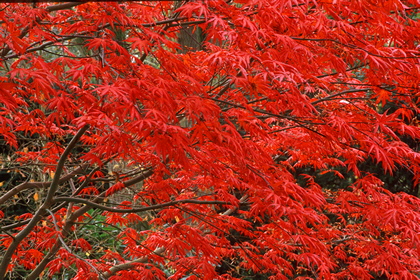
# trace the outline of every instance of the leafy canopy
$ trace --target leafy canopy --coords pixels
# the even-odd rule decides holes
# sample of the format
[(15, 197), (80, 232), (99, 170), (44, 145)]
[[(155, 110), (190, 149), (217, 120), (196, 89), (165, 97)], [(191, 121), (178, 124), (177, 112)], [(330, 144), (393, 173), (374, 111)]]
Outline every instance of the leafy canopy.
[[(419, 2), (415, 0), (306, 1), (296, 0), (187, 0), (183, 1), (88, 2), (21, 4), (0, 4), (0, 133), (1, 137), (0, 238), (0, 278), (147, 279), (418, 279), (420, 272), (420, 201), (417, 197), (420, 172), (418, 113), (420, 76), (419, 25)], [(393, 174), (402, 178), (405, 192), (393, 193), (394, 187)]]

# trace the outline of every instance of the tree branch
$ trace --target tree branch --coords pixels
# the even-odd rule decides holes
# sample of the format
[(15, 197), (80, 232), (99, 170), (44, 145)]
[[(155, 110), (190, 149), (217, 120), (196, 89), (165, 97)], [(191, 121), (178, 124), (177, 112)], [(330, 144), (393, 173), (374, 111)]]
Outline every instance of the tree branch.
[[(0, 197), (0, 205), (4, 204), (7, 200), (22, 191), (28, 189), (38, 189), (45, 188), (51, 185), (51, 181), (47, 182), (25, 182), (21, 184), (18, 185), (7, 192), (7, 193)], [(82, 174), (83, 174), (84, 169), (89, 165), (85, 164), (84, 164), (61, 178), (60, 178), (58, 183), (61, 184), (67, 181), (77, 175)]]
[[(136, 264), (141, 263), (146, 263), (149, 259), (146, 255), (146, 257), (139, 258), (132, 261), (117, 265), (116, 265), (112, 267), (106, 272), (101, 275), (107, 278), (108, 278), (113, 275), (114, 275), (119, 271), (128, 269), (133, 268)], [(235, 211), (239, 208), (238, 207), (234, 207), (234, 208), (229, 209), (220, 215), (230, 215)], [(166, 249), (167, 248), (161, 247), (152, 252), (154, 253), (153, 254), (159, 255), (163, 253)], [(239, 201), (239, 203), (243, 203), (247, 200), (248, 196), (249, 195), (244, 195)], [(241, 246), (237, 246), (242, 249), (244, 248)], [(227, 204), (229, 203), (224, 203)]]
[[(116, 265), (112, 267), (107, 271), (104, 274), (103, 272), (103, 277), (108, 278), (120, 271), (132, 268), (137, 264), (142, 263), (144, 263), (148, 262), (149, 257), (145, 256), (147, 257), (142, 257), (129, 262), (127, 262), (122, 264)], [(161, 247), (162, 248), (158, 248), (151, 253), (158, 255), (159, 255), (165, 251), (165, 248)]]
[(230, 203), (222, 201), (205, 201), (189, 199), (174, 201), (169, 202), (146, 207), (127, 209), (119, 209), (102, 205), (82, 198), (72, 197), (56, 197), (53, 202), (57, 202), (64, 201), (69, 202), (80, 203), (88, 205), (94, 208), (116, 213), (136, 213), (148, 211), (176, 205), (189, 203), (192, 204), (221, 204), (225, 205)]
[(330, 100), (331, 98), (347, 93), (358, 92), (367, 91), (371, 90), (371, 88), (368, 88), (364, 89), (351, 89), (340, 92), (337, 93), (329, 96), (312, 102), (311, 104), (314, 105), (321, 102)]
[(31, 220), (25, 228), (19, 233), (15, 237), (13, 241), (10, 245), (3, 257), (0, 264), (0, 280), (4, 279), (8, 266), (15, 251), (20, 243), (25, 237), (29, 235), (32, 230), (43, 217), (47, 213), (47, 209), (52, 205), (53, 201), (53, 197), (58, 188), (61, 174), (63, 170), (66, 159), (82, 135), (85, 133), (89, 126), (86, 125), (80, 129), (70, 142), (61, 156), (58, 162), (55, 175), (51, 183), (50, 188), (44, 201), (41, 206), (34, 215)]
[[(65, 9), (67, 9), (84, 3), (86, 2), (70, 2), (68, 3), (67, 3), (55, 5), (50, 6), (45, 9), (49, 12)], [(19, 36), (21, 39), (26, 36), (30, 29), (29, 26), (23, 30)], [(2, 52), (0, 56), (3, 58), (5, 58), (6, 54), (11, 50), (10, 47), (6, 47)], [(35, 21), (39, 23), (42, 20), (40, 19), (36, 19)]]
[[(33, 280), (37, 279), (46, 266), (52, 259), (56, 254), (61, 247), (61, 243), (57, 240), (55, 244), (45, 256), (43, 259), (31, 273), (27, 276), (26, 280)], [(68, 215), (61, 233), (63, 237), (67, 236), (71, 230), (74, 225), (76, 220), (83, 215), (88, 211), (93, 208), (91, 205), (86, 205), (80, 208), (70, 215)], [(138, 176), (130, 180), (124, 182), (125, 185), (128, 186), (144, 180), (153, 175), (153, 171), (150, 167), (150, 169)], [(95, 197), (95, 199), (91, 202), (95, 203), (103, 201), (105, 195), (105, 191), (99, 195)]]
[(50, 6), (45, 9), (49, 12), (60, 10), (68, 9), (78, 5), (86, 3), (87, 2), (67, 2), (69, 3), (64, 3)]

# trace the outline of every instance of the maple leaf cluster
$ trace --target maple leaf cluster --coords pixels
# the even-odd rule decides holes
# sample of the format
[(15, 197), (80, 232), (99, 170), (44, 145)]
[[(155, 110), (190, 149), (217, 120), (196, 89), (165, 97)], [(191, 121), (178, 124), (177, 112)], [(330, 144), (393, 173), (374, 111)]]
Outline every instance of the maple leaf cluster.
[(72, 279), (417, 279), (420, 275), (420, 168), (419, 139), (420, 41), (419, 4), (417, 0), (304, 1), (298, 0), (187, 0), (183, 1), (91, 2), (17, 4), (0, 3), (0, 253), (0, 279), (29, 279), (61, 277)]

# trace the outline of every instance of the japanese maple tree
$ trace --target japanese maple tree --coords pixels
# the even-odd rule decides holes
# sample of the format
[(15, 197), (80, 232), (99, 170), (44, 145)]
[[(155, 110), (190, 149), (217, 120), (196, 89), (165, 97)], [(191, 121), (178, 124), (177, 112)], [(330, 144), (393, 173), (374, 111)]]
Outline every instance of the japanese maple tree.
[[(419, 120), (420, 64), (420, 4), (418, 0), (187, 0), (171, 1), (36, 3), (0, 3), (0, 133), (1, 137), (0, 238), (0, 279), (211, 279), (418, 279), (420, 275), (420, 156), (417, 145), (420, 138)], [(397, 175), (410, 181), (405, 192), (396, 192), (390, 177)]]

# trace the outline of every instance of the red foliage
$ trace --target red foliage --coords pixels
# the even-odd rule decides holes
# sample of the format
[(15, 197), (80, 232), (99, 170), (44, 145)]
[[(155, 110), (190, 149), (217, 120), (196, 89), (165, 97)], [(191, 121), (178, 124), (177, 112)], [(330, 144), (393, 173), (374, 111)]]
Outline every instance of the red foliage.
[[(0, 165), (5, 178), (0, 188), (1, 251), (0, 278), (15, 277), (34, 279), (61, 274), (78, 279), (239, 279), (257, 275), (262, 279), (417, 279), (420, 275), (420, 193), (419, 115), (420, 63), (419, 38), (419, 4), (417, 0), (385, 1), (198, 0), (194, 1), (93, 2), (15, 4), (0, 4), (0, 103)], [(391, 192), (400, 181), (412, 178), (412, 185), (404, 185), (404, 192)]]

